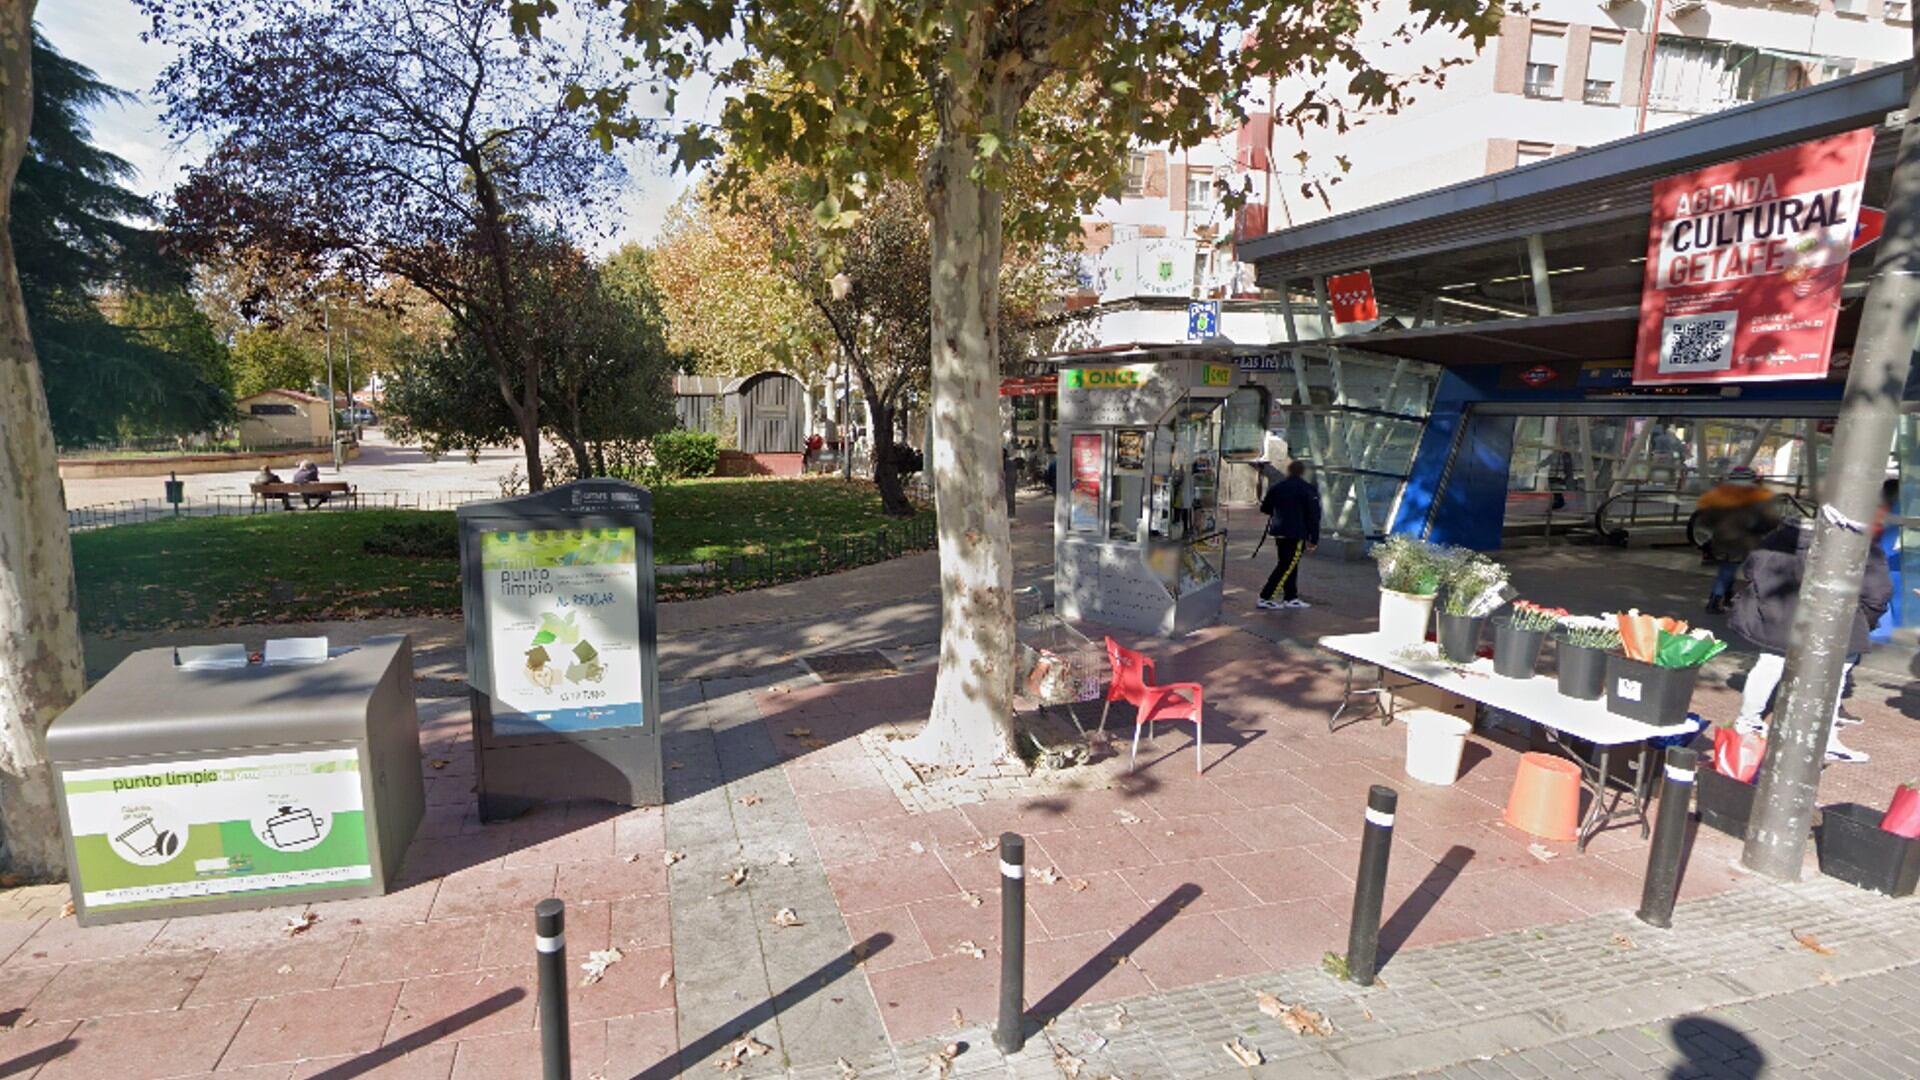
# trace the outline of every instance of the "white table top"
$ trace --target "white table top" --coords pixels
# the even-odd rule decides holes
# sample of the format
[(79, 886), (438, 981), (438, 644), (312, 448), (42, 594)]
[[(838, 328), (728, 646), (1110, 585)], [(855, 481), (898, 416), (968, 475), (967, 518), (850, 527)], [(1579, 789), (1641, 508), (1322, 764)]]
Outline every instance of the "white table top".
[(1401, 656), (1375, 632), (1322, 637), (1318, 642), (1321, 647), (1527, 719), (1598, 745), (1623, 745), (1689, 732), (1687, 722), (1661, 727), (1611, 713), (1603, 700), (1583, 701), (1559, 694), (1556, 678), (1540, 675), (1522, 681), (1493, 674), (1492, 661), (1482, 657), (1463, 667), (1437, 658), (1428, 663)]

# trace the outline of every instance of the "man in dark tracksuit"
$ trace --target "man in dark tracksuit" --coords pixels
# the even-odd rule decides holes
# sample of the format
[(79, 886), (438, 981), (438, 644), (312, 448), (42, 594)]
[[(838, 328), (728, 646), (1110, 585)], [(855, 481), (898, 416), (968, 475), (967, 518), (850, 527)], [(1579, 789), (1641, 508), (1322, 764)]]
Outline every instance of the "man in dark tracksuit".
[[(1261, 592), (1256, 605), (1261, 608), (1306, 608), (1311, 605), (1298, 596), (1298, 567), (1303, 556), (1318, 546), (1321, 518), (1321, 502), (1318, 490), (1306, 477), (1307, 464), (1296, 460), (1288, 465), (1286, 478), (1271, 487), (1263, 498), (1259, 508), (1268, 516), (1267, 533), (1275, 538), (1278, 563)], [(1283, 590), (1284, 601), (1273, 600), (1276, 590)]]

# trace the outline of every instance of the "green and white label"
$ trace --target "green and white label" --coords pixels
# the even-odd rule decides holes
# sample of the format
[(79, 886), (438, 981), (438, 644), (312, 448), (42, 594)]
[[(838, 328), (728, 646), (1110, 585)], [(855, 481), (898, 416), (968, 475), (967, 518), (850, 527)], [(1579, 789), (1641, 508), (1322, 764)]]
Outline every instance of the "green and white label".
[(325, 888), (371, 880), (358, 754), (351, 748), (170, 762), (153, 765), (74, 770), (61, 774), (82, 896), (89, 909), (124, 908), (244, 893)]

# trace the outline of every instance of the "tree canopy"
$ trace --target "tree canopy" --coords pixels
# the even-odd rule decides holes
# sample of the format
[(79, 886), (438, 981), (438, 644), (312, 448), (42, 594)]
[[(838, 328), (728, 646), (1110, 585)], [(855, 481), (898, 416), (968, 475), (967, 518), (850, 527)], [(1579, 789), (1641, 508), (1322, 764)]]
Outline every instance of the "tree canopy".
[(545, 236), (587, 234), (615, 195), (624, 170), (590, 130), (589, 117), (565, 106), (566, 88), (602, 78), (603, 21), (587, 8), (563, 36), (514, 39), (509, 0), (137, 0), (153, 21), (153, 37), (179, 50), (156, 87), (175, 137), (208, 139), (213, 148), (175, 193), (172, 222), (196, 255), (232, 257), (255, 276), (256, 292), (277, 283), (352, 278), (372, 288), (391, 278), (405, 279), (446, 309), (489, 372), (526, 450), (530, 487), (543, 486), (539, 454), (541, 361), (529, 344), (527, 281)]
[(125, 435), (182, 434), (204, 431), (230, 420), (232, 412), (224, 350), (186, 292), (186, 270), (162, 253), (162, 237), (150, 227), (155, 207), (125, 186), (134, 173), (131, 164), (93, 144), (87, 116), (93, 109), (126, 97), (36, 35), (33, 47), (34, 118), (27, 152), (14, 185), (10, 233), (58, 441), (70, 445)]

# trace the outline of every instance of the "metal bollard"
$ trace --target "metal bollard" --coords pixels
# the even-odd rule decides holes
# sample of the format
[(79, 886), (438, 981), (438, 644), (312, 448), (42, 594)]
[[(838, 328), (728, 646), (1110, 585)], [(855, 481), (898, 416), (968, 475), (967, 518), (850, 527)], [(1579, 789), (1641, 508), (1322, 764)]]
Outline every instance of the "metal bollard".
[(1007, 832), (1002, 834), (1000, 844), (1002, 917), (1001, 940), (1002, 963), (999, 1016), (993, 1043), (1003, 1053), (1012, 1054), (1024, 1046), (1024, 945), (1025, 923), (1024, 880), (1024, 840), (1019, 834)]
[(1636, 916), (1642, 921), (1657, 928), (1670, 928), (1676, 898), (1698, 755), (1694, 749), (1673, 746), (1667, 751), (1664, 779), (1643, 888), (1642, 904)]
[(538, 902), (535, 909), (538, 980), (538, 1010), (540, 1015), (543, 1080), (571, 1080), (564, 925), (564, 902), (554, 897)]
[(1383, 902), (1398, 793), (1384, 785), (1372, 785), (1369, 790), (1350, 927), (1347, 961), (1348, 976), (1356, 985), (1371, 986), (1375, 979)]

